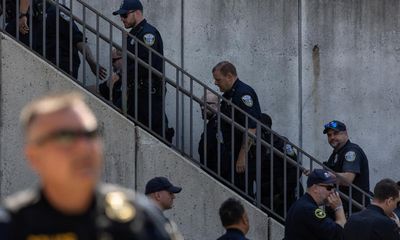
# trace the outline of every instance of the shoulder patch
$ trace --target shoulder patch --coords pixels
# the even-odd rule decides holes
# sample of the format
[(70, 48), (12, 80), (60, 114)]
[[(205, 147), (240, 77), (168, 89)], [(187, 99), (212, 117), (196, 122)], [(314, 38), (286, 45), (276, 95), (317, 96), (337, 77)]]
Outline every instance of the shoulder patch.
[(345, 160), (349, 162), (353, 162), (356, 158), (356, 153), (354, 151), (350, 151), (346, 153), (345, 156)]
[(290, 144), (286, 144), (285, 146), (286, 152), (286, 154), (290, 156), (294, 156), (295, 154), (295, 152), (293, 148)]
[(135, 45), (135, 39), (132, 38), (130, 42), (130, 45)]
[(315, 215), (318, 219), (322, 219), (326, 217), (326, 213), (324, 212), (325, 211), (319, 208), (317, 208), (314, 213), (315, 213)]
[(249, 95), (243, 95), (241, 98), (241, 99), (246, 106), (251, 107), (253, 106), (253, 100), (251, 96)]
[(143, 36), (143, 40), (146, 45), (151, 46), (155, 43), (155, 36), (153, 34), (149, 33), (148, 33)]

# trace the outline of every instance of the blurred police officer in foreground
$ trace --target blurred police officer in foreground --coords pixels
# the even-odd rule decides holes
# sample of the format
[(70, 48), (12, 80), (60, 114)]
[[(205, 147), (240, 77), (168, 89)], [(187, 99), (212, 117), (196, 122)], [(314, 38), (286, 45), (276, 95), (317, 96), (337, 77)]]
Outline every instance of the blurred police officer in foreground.
[[(323, 133), (327, 135), (328, 141), (334, 150), (333, 151), (327, 162), (323, 163), (334, 171), (346, 181), (337, 181), (340, 185), (340, 191), (349, 196), (349, 183), (352, 183), (366, 192), (369, 193), (369, 171), (368, 160), (363, 150), (356, 144), (352, 143), (349, 139), (345, 124), (336, 120), (334, 120), (324, 125), (324, 129)], [(352, 194), (351, 198), (361, 204), (363, 204), (363, 196), (361, 192), (353, 188), (352, 189)], [(349, 210), (348, 201), (343, 201), (346, 214)], [(356, 207), (353, 204), (352, 212), (360, 211), (360, 208)], [(369, 198), (365, 196), (364, 201), (366, 207), (369, 203)]]
[(226, 233), (216, 240), (249, 240), (245, 236), (248, 232), (250, 228), (248, 216), (242, 204), (238, 199), (230, 198), (223, 202), (219, 210), (219, 213), (222, 225), (226, 229)]
[(374, 191), (374, 197), (370, 205), (365, 209), (358, 213), (352, 215), (346, 224), (344, 230), (344, 239), (347, 240), (361, 239), (378, 240), (400, 240), (399, 229), (399, 221), (397, 217), (393, 212), (399, 203), (400, 199), (399, 186), (392, 179), (383, 179), (376, 184)]
[[(255, 159), (248, 159), (248, 167), (246, 164), (246, 156), (254, 141), (251, 136), (246, 137), (247, 131), (253, 134), (256, 134), (256, 122), (251, 119), (236, 109), (232, 108), (231, 102), (256, 119), (260, 119), (261, 112), (257, 94), (251, 87), (243, 82), (238, 78), (235, 66), (231, 62), (224, 61), (219, 63), (211, 70), (216, 84), (223, 93), (223, 97), (229, 101), (222, 100), (221, 105), (221, 112), (228, 117), (234, 116), (233, 121), (238, 124), (247, 129), (243, 131), (234, 126), (230, 121), (222, 120), (221, 127), (224, 144), (224, 154), (221, 172), (223, 177), (228, 180), (231, 180), (231, 164), (234, 164), (235, 174), (235, 183), (239, 188), (244, 189), (245, 183), (245, 172), (247, 167), (249, 175), (255, 175)], [(234, 129), (234, 133), (232, 136), (232, 129)], [(254, 177), (250, 177), (252, 180)]]
[(73, 94), (48, 96), (30, 103), (20, 114), (25, 136), (25, 155), (30, 165), (40, 178), (40, 186), (17, 193), (5, 199), (4, 204), (5, 211), (0, 213), (0, 239), (11, 239), (15, 240), (30, 239), (63, 239), (67, 240), (88, 239), (171, 239), (164, 227), (162, 218), (155, 208), (145, 197), (117, 186), (100, 184), (98, 182), (102, 166), (102, 144), (99, 136), (96, 118), (80, 96)]
[[(335, 190), (336, 177), (327, 171), (322, 169), (315, 169), (309, 174), (307, 182), (307, 192), (291, 206), (286, 218), (285, 231), (285, 240), (331, 240), (342, 239), (343, 235), (343, 228), (346, 222), (345, 216), (341, 200), (338, 193)], [(335, 219), (330, 218), (320, 206), (330, 206), (335, 212)]]
[[(149, 76), (149, 69), (138, 62), (138, 68), (135, 69), (135, 59), (128, 56), (127, 66), (128, 92), (128, 113), (135, 118), (161, 136), (163, 136), (163, 126), (162, 117), (164, 113), (163, 108), (164, 99), (163, 96), (163, 90), (162, 77), (153, 71)], [(124, 0), (121, 5), (119, 10), (113, 12), (113, 15), (119, 15), (122, 22), (127, 29), (131, 28), (130, 34), (142, 42), (137, 42), (137, 54), (135, 50), (135, 44), (136, 40), (130, 36), (127, 37), (127, 50), (131, 53), (150, 65), (156, 70), (162, 73), (164, 72), (163, 65), (163, 61), (161, 57), (154, 53), (150, 53), (150, 47), (163, 56), (163, 42), (159, 31), (153, 26), (147, 22), (143, 15), (143, 6), (139, 0)], [(172, 141), (171, 130), (168, 130), (168, 121), (165, 116), (165, 128), (167, 140)], [(135, 115), (135, 86), (137, 89), (137, 115)], [(151, 94), (151, 110), (150, 110), (149, 93)], [(136, 71), (137, 69), (137, 83), (135, 80)], [(148, 121), (151, 120), (151, 128)], [(149, 112), (151, 113), (151, 118), (149, 118)]]

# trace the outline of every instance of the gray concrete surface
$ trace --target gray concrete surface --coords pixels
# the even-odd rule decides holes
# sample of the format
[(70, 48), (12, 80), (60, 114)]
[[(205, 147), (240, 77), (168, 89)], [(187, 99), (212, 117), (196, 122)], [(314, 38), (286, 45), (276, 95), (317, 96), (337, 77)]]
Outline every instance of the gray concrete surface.
[(104, 178), (107, 182), (118, 183), (127, 186), (133, 186), (135, 182), (135, 126), (96, 98), (43, 61), (5, 36), (1, 35), (1, 90), (0, 103), (1, 111), (0, 120), (1, 124), (0, 147), (0, 167), (1, 171), (0, 186), (0, 195), (4, 196), (17, 190), (26, 188), (35, 183), (35, 176), (27, 166), (23, 153), (23, 138), (19, 126), (19, 113), (23, 106), (34, 98), (52, 91), (76, 90), (85, 94), (90, 105), (98, 118), (101, 131), (104, 136), (105, 156)]
[(282, 240), (284, 237), (284, 226), (275, 220), (271, 218), (269, 218), (269, 238), (267, 239), (272, 240)]
[[(164, 176), (170, 179), (173, 184), (183, 187), (182, 193), (176, 194), (175, 205), (173, 209), (166, 211), (166, 215), (177, 223), (186, 240), (205, 239), (216, 239), (225, 232), (219, 220), (218, 210), (222, 202), (228, 198), (237, 195), (210, 177), (192, 163), (167, 147), (163, 145), (146, 132), (137, 127), (137, 141), (138, 145), (137, 165), (137, 169), (141, 169), (137, 175), (137, 191), (143, 192), (147, 181), (156, 176)], [(268, 240), (268, 216), (244, 201), (242, 200), (248, 213), (251, 225), (251, 229), (248, 235), (250, 239)]]

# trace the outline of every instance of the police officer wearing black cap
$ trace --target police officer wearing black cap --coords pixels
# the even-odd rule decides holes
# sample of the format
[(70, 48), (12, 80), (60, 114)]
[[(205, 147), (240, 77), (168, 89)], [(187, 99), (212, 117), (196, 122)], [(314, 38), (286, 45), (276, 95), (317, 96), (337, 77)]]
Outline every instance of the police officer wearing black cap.
[[(236, 109), (232, 111), (231, 102), (256, 119), (260, 119), (261, 112), (257, 94), (256, 93), (253, 88), (243, 82), (238, 78), (235, 66), (231, 63), (227, 61), (222, 61), (211, 70), (216, 84), (223, 93), (223, 97), (229, 101), (222, 100), (220, 109), (222, 113), (229, 117), (233, 114), (235, 123), (239, 124), (243, 127), (246, 127), (246, 116)], [(254, 179), (255, 171), (255, 159), (248, 159), (249, 166), (246, 165), (246, 156), (252, 145), (253, 139), (249, 136), (246, 143), (246, 133), (233, 126), (231, 122), (223, 120), (221, 122), (221, 127), (224, 144), (224, 153), (223, 162), (221, 168), (221, 173), (224, 178), (231, 181), (231, 164), (234, 164), (235, 172), (235, 182), (239, 188), (244, 189), (245, 179), (245, 174), (246, 166), (248, 169), (249, 179)], [(256, 132), (256, 122), (249, 118), (247, 122), (248, 131), (254, 135)], [(233, 136), (231, 135), (232, 127), (235, 129)], [(249, 187), (250, 193), (254, 191)], [(232, 157), (234, 162), (231, 162)]]
[[(309, 174), (307, 182), (307, 192), (293, 204), (290, 208), (286, 218), (285, 229), (285, 240), (338, 240), (343, 238), (343, 228), (346, 222), (345, 216), (341, 200), (338, 193), (335, 190), (336, 177), (331, 173), (322, 169), (315, 169)], [(335, 215), (334, 219), (330, 218), (321, 207), (326, 205), (329, 206), (335, 211)]]
[[(346, 181), (339, 181), (340, 186), (339, 190), (348, 195), (349, 193), (349, 189), (348, 184), (351, 183), (362, 189), (365, 192), (369, 193), (370, 189), (369, 182), (369, 171), (368, 160), (363, 150), (356, 144), (350, 142), (345, 124), (336, 120), (334, 120), (324, 125), (324, 129), (323, 133), (327, 134), (328, 142), (334, 149), (327, 162), (323, 163), (333, 170)], [(361, 204), (363, 203), (363, 194), (354, 188), (352, 190), (352, 199)], [(353, 205), (352, 212), (360, 211), (360, 208)], [(348, 202), (344, 201), (344, 205), (346, 213), (348, 212)], [(365, 205), (369, 205), (369, 197), (364, 197)]]
[[(138, 62), (137, 77), (137, 83), (135, 81), (135, 59), (128, 57), (127, 65), (128, 91), (128, 113), (136, 118), (143, 124), (149, 127), (149, 88), (151, 87), (150, 91), (151, 95), (151, 129), (162, 137), (162, 130), (163, 126), (162, 119), (163, 114), (166, 114), (162, 111), (164, 99), (163, 98), (162, 77), (153, 72), (150, 77), (148, 68)], [(163, 42), (159, 31), (153, 26), (147, 22), (143, 15), (143, 6), (139, 0), (124, 0), (119, 9), (112, 14), (119, 15), (126, 29), (131, 28), (130, 34), (136, 37), (135, 39), (130, 36), (127, 37), (127, 45), (128, 51), (137, 56), (142, 60), (147, 63), (163, 74), (163, 59), (152, 52), (150, 64), (149, 62), (149, 49), (150, 47), (163, 56)], [(135, 84), (137, 84), (138, 93), (137, 96), (138, 116), (135, 116)], [(137, 43), (137, 55), (135, 52), (135, 43), (137, 38), (140, 42)], [(166, 118), (165, 129), (168, 129), (167, 124), (168, 122)]]
[(344, 228), (344, 239), (347, 240), (361, 239), (376, 240), (400, 240), (399, 227), (399, 220), (393, 212), (399, 203), (400, 199), (399, 186), (391, 179), (383, 179), (377, 183), (374, 189), (374, 196), (371, 204), (365, 209), (351, 216), (346, 224)]
[(149, 239), (173, 239), (173, 232), (166, 229), (163, 218), (151, 202), (144, 196), (114, 185), (107, 185), (98, 182), (101, 173), (103, 156), (102, 151), (102, 145), (98, 132), (97, 120), (80, 95), (71, 93), (63, 95), (47, 96), (31, 103), (22, 111), (21, 116), (25, 139), (25, 155), (30, 165), (39, 175), (40, 184), (36, 187), (15, 194), (6, 198), (0, 211), (0, 240), (49, 239), (74, 240), (109, 239)]

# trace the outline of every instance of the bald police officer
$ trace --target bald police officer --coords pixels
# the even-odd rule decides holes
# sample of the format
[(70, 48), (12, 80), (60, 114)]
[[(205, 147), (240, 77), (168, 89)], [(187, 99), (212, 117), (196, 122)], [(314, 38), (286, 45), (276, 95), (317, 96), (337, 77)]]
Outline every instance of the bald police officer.
[[(343, 233), (343, 228), (346, 222), (345, 216), (341, 200), (338, 193), (335, 190), (336, 177), (327, 171), (322, 169), (315, 169), (309, 174), (307, 182), (307, 192), (291, 206), (286, 218), (285, 231), (285, 240), (337, 240), (342, 239)], [(320, 206), (330, 206), (335, 212), (335, 219), (330, 218)]]
[[(324, 125), (323, 133), (327, 135), (328, 141), (334, 150), (325, 164), (343, 178), (346, 181), (339, 181), (340, 186), (339, 190), (349, 196), (349, 183), (352, 183), (366, 192), (369, 193), (369, 171), (368, 160), (363, 150), (356, 144), (352, 143), (349, 139), (346, 126), (345, 124), (336, 120), (334, 120)], [(359, 191), (353, 188), (351, 198), (361, 204), (363, 203), (363, 194)], [(344, 201), (345, 212), (347, 213), (349, 210), (348, 202)], [(352, 212), (360, 211), (360, 208), (353, 205)], [(365, 205), (369, 205), (369, 197), (364, 197)]]
[(162, 217), (153, 205), (143, 196), (134, 193), (126, 189), (111, 185), (97, 184), (102, 168), (102, 145), (99, 135), (97, 120), (80, 95), (74, 94), (48, 96), (37, 100), (25, 107), (21, 114), (21, 119), (25, 136), (25, 155), (30, 165), (38, 174), (40, 181), (40, 186), (17, 193), (5, 199), (4, 204), (5, 211), (0, 211), (0, 239), (11, 239), (15, 240), (32, 239), (58, 239), (62, 240), (103, 239), (171, 239), (170, 235), (165, 228)]

